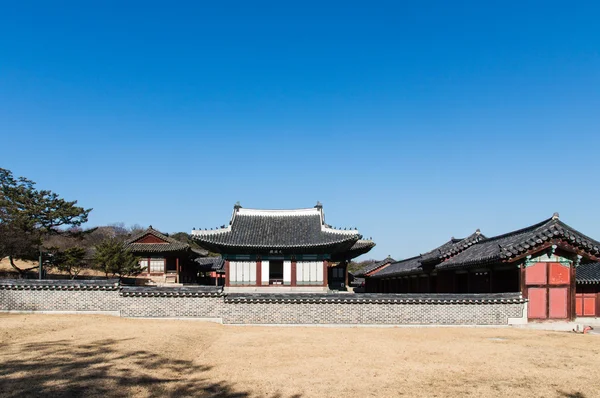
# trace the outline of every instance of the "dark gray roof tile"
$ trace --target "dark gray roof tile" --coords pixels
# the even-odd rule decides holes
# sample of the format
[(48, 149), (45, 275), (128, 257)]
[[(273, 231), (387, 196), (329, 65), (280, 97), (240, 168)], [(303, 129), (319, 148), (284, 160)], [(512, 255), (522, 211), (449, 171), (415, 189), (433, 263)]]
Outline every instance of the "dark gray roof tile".
[(559, 220), (557, 214), (551, 218), (532, 226), (505, 234), (479, 241), (435, 267), (441, 269), (468, 266), (474, 264), (480, 264), (494, 262), (507, 261), (514, 257), (521, 255), (534, 248), (556, 239), (561, 239), (580, 249), (585, 251), (594, 256), (600, 255), (600, 243), (582, 234)]
[(576, 279), (577, 283), (588, 284), (600, 284), (600, 263), (596, 262), (596, 263), (583, 264), (577, 267), (576, 272)]
[[(150, 226), (148, 229), (137, 234), (128, 239), (125, 243), (127, 248), (134, 253), (149, 253), (172, 252), (178, 252), (187, 251), (190, 247), (188, 244), (169, 237), (154, 229)], [(138, 241), (147, 235), (151, 235), (163, 241), (165, 243), (139, 243)]]
[[(335, 252), (336, 248), (342, 251), (349, 251), (362, 237), (357, 230), (344, 230), (332, 228), (324, 222), (324, 217), (320, 206), (308, 209), (286, 210), (267, 210), (245, 209), (240, 206), (236, 206), (229, 226), (215, 230), (192, 230), (192, 235), (202, 247), (219, 252), (227, 251), (233, 248), (272, 249), (288, 248), (292, 249), (303, 248), (329, 248), (330, 252)], [(363, 244), (368, 246), (368, 241)]]
[(367, 265), (358, 271), (353, 274), (356, 277), (362, 277), (371, 272), (376, 270), (384, 265), (392, 263), (396, 261), (392, 258), (388, 256), (387, 258), (381, 261), (374, 262), (368, 265)]

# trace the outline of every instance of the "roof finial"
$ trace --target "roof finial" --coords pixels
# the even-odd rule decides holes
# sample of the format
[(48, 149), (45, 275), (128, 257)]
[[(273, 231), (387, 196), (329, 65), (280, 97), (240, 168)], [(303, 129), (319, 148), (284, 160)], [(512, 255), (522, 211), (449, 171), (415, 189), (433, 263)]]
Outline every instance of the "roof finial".
[(558, 212), (554, 212), (553, 216), (552, 217), (553, 220), (559, 220), (559, 214)]
[(149, 229), (153, 229), (152, 225), (149, 225)]
[(237, 201), (234, 206), (234, 210), (235, 209), (243, 208), (242, 207), (240, 203), (240, 201)]
[(480, 229), (478, 227), (475, 232), (477, 235), (480, 235), (481, 233)]
[(317, 204), (313, 207), (317, 208), (321, 208), (323, 207), (321, 202), (319, 201), (317, 201)]

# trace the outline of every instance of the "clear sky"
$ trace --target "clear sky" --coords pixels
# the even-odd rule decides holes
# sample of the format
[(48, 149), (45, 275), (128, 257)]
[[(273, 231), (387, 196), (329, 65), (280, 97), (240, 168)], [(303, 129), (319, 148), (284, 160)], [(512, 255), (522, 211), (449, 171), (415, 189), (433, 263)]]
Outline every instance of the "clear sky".
[(478, 228), (489, 237), (544, 220), (557, 210), (565, 222), (600, 241), (600, 156), (600, 2), (430, 2), (252, 2), (0, 1), (0, 165), (93, 209), (90, 226), (118, 222), (155, 226), (166, 233), (227, 224), (235, 201), (252, 208), (300, 208), (322, 202), (330, 225), (357, 228), (378, 245), (367, 257), (408, 257), (431, 249), (452, 237), (466, 236)]

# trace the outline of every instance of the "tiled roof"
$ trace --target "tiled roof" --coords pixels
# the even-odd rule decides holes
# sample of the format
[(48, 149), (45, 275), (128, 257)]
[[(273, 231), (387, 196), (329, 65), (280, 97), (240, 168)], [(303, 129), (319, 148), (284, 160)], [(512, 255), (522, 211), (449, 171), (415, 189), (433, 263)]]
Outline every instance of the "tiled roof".
[(505, 234), (479, 241), (435, 267), (441, 269), (466, 266), (474, 264), (482, 264), (508, 261), (512, 258), (525, 253), (530, 250), (554, 240), (561, 240), (593, 256), (598, 256), (600, 252), (600, 243), (582, 234), (559, 220), (557, 215), (542, 222), (529, 227)]
[[(148, 253), (171, 252), (187, 251), (191, 247), (186, 243), (184, 243), (169, 237), (154, 229), (150, 226), (147, 230), (141, 232), (133, 236), (125, 242), (126, 245), (129, 250), (134, 253)], [(163, 243), (138, 243), (136, 242), (147, 235), (151, 235), (165, 242)]]
[(345, 251), (340, 251), (332, 254), (332, 261), (337, 261), (348, 260), (357, 257), (370, 251), (376, 244), (371, 240), (361, 239), (356, 241), (351, 248)]
[(371, 278), (377, 278), (388, 277), (396, 275), (413, 273), (417, 273), (422, 271), (421, 264), (421, 256), (414, 257), (395, 262), (384, 268), (380, 271), (372, 275)]
[(201, 271), (211, 271), (224, 272), (224, 259), (219, 256), (217, 257), (200, 257), (193, 260), (198, 264)]
[(396, 260), (388, 256), (387, 258), (381, 261), (371, 263), (371, 264), (367, 265), (358, 271), (353, 274), (356, 277), (362, 277), (371, 272), (387, 264), (395, 262)]
[(444, 259), (457, 254), (475, 244), (487, 238), (480, 233), (479, 229), (468, 237), (459, 239), (453, 238), (441, 246), (433, 250), (422, 255), (421, 258), (423, 264), (440, 262)]
[(275, 249), (290, 248), (331, 248), (336, 247), (345, 251), (351, 248), (361, 237), (357, 230), (344, 230), (332, 228), (324, 222), (323, 210), (319, 205), (314, 208), (291, 210), (267, 210), (245, 209), (240, 206), (236, 205), (229, 226), (213, 230), (192, 230), (192, 235), (202, 247), (220, 252), (233, 248)]
[(600, 283), (600, 263), (596, 262), (598, 263), (582, 264), (576, 268), (576, 279), (577, 283), (588, 284), (596, 284)]

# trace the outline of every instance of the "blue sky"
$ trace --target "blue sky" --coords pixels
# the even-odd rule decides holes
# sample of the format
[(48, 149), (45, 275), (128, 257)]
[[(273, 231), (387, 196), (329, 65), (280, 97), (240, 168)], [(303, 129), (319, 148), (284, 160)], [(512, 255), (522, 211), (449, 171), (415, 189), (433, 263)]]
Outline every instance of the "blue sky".
[(600, 7), (599, 3), (517, 2), (295, 2), (94, 2), (3, 2), (0, 17), (0, 165), (93, 209), (90, 226), (118, 222), (152, 225), (168, 233), (227, 224), (235, 201), (254, 208), (299, 208), (322, 202), (330, 225), (358, 228), (378, 244), (367, 257), (408, 257), (428, 250), (454, 236), (465, 236), (479, 228), (488, 236), (527, 226), (560, 212), (562, 220), (600, 241), (599, 193), (600, 95)]

